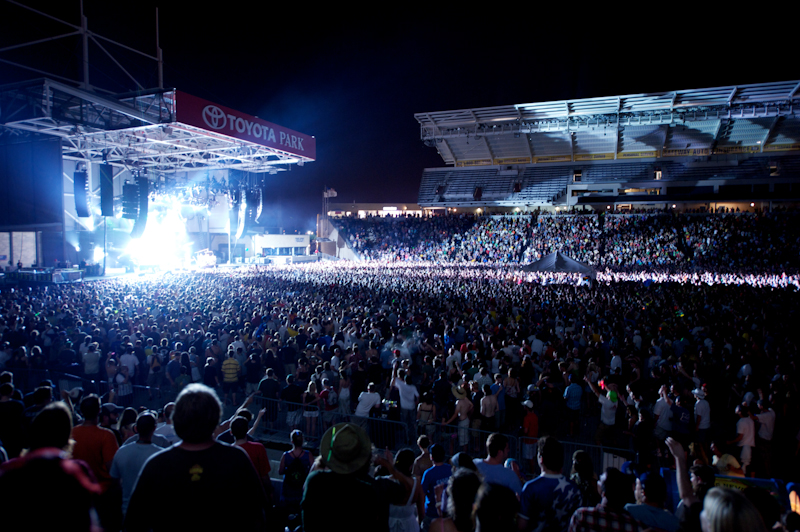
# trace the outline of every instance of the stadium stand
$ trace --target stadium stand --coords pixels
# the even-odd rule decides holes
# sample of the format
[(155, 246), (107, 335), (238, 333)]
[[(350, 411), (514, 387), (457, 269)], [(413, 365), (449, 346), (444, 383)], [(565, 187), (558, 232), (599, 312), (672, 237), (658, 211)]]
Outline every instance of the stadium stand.
[[(426, 208), (486, 207), (530, 209), (620, 203), (661, 207), (678, 199), (714, 203), (720, 201), (795, 201), (800, 199), (800, 158), (794, 152), (800, 151), (800, 120), (795, 116), (800, 100), (797, 81), (539, 103), (416, 114), (424, 144), (436, 148), (450, 169), (434, 168), (424, 170), (417, 203)], [(624, 191), (626, 185), (649, 189), (633, 195)], [(480, 198), (473, 193), (480, 187)]]

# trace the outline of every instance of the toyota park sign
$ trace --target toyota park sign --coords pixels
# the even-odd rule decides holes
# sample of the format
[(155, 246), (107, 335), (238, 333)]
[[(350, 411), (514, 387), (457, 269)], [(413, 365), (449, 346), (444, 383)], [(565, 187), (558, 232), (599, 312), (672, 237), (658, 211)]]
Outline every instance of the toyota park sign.
[(229, 136), (241, 140), (255, 143), (313, 160), (315, 159), (315, 138), (289, 129), (179, 91), (176, 91), (176, 117), (178, 122)]

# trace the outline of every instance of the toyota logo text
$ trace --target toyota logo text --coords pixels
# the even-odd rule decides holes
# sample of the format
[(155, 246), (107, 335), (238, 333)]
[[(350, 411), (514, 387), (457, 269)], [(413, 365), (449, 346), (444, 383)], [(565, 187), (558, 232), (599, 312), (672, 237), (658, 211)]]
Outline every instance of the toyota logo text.
[(226, 115), (223, 110), (216, 106), (212, 105), (207, 105), (202, 112), (202, 117), (205, 123), (211, 128), (216, 130), (223, 129), (226, 125)]

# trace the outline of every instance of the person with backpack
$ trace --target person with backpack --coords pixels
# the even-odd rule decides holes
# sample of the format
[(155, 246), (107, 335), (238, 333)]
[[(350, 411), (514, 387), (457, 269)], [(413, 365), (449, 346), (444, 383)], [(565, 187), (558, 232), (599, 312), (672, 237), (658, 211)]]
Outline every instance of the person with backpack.
[(161, 353), (158, 349), (152, 349), (146, 360), (148, 369), (147, 382), (149, 395), (149, 399), (153, 400), (153, 389), (155, 388), (160, 399), (161, 395), (161, 386), (164, 376), (163, 365), (163, 357)]
[(292, 430), (291, 435), (292, 449), (282, 455), (278, 473), (284, 476), (280, 498), (281, 507), (287, 520), (292, 515), (299, 515), (304, 485), (312, 464), (310, 452), (303, 449), (304, 436), (300, 430)]
[(323, 433), (333, 422), (339, 407), (339, 397), (337, 392), (332, 386), (331, 381), (327, 378), (323, 378), (322, 383), (323, 391), (319, 394), (320, 400), (320, 404), (324, 406), (322, 426)]

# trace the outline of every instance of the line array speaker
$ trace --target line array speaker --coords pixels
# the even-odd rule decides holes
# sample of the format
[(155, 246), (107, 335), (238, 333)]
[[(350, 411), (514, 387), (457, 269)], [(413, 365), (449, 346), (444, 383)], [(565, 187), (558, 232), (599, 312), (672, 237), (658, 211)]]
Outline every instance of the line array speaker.
[(76, 212), (78, 217), (85, 218), (91, 216), (89, 202), (89, 194), (88, 173), (85, 171), (75, 171), (73, 175), (73, 184), (75, 207)]
[(143, 235), (146, 225), (148, 216), (149, 188), (149, 179), (145, 176), (137, 177), (138, 197), (139, 201), (138, 210), (138, 214), (131, 233), (131, 238), (139, 238)]
[(101, 200), (101, 212), (102, 216), (114, 217), (114, 213), (113, 166), (106, 164), (99, 165)]

